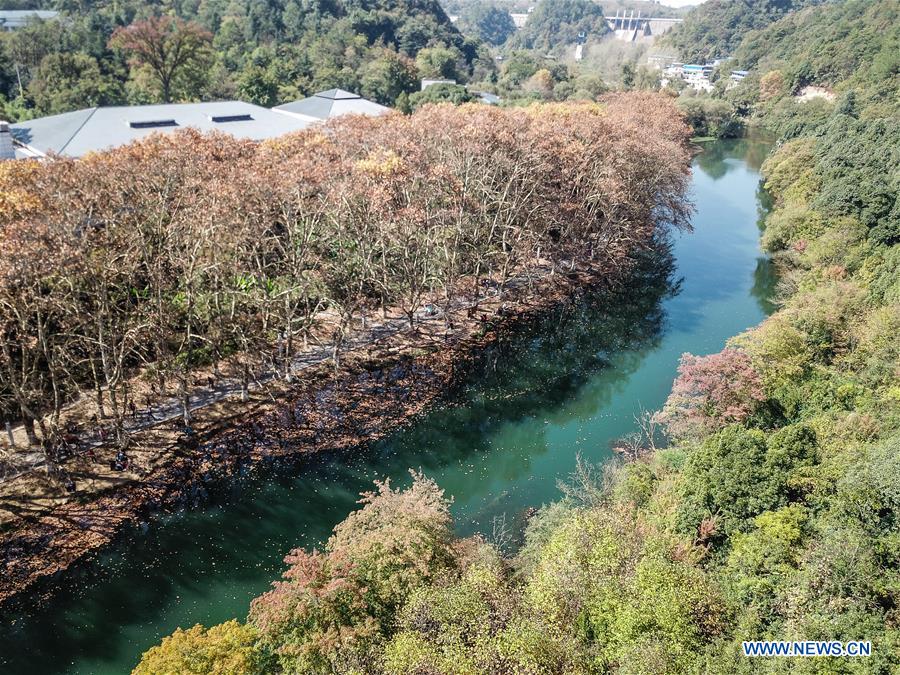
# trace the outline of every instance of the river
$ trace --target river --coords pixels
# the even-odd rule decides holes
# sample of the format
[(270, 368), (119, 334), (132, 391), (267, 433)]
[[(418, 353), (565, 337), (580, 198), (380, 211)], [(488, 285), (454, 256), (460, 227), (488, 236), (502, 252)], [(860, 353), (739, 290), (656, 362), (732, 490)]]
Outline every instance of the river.
[(485, 354), (470, 381), (450, 402), (374, 447), (353, 456), (324, 458), (286, 472), (239, 481), (214, 493), (200, 508), (155, 519), (150, 526), (129, 532), (97, 560), (61, 577), (50, 601), (19, 616), (3, 617), (0, 636), (0, 673), (39, 675), (43, 673), (126, 673), (138, 662), (141, 653), (176, 628), (246, 617), (251, 598), (266, 590), (284, 567), (282, 559), (292, 547), (319, 545), (352, 508), (359, 492), (386, 475), (404, 482), (409, 468), (421, 468), (455, 498), (453, 509), (461, 534), (479, 531), (489, 535), (504, 521), (511, 532), (519, 530), (526, 509), (559, 498), (557, 482), (574, 471), (577, 454), (592, 462), (610, 457), (612, 441), (635, 430), (635, 413), (659, 408), (667, 397), (681, 353), (707, 354), (721, 350), (727, 339), (760, 322), (772, 309), (769, 302), (775, 281), (770, 262), (759, 250), (758, 220), (766, 206), (759, 185), (759, 166), (770, 146), (759, 140), (709, 142), (695, 159), (691, 194), (696, 207), (693, 232), (677, 235), (673, 242), (674, 275), (668, 280), (649, 277), (637, 288), (616, 297), (587, 295)]

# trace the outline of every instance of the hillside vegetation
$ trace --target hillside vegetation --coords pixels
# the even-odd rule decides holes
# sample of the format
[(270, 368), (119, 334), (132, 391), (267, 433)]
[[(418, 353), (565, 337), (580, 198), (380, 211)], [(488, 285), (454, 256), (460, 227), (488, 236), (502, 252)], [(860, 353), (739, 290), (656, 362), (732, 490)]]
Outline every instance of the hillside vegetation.
[(705, 62), (714, 58), (723, 58), (731, 55), (748, 32), (761, 29), (802, 7), (821, 3), (826, 0), (708, 0), (687, 12), (682, 24), (674, 28), (663, 40), (664, 45), (674, 47), (686, 62)]
[[(96, 105), (237, 98), (268, 106), (334, 87), (353, 90), (392, 106), (400, 96), (417, 91), (420, 77), (450, 77), (464, 81), (472, 76), (482, 80), (494, 70), (493, 62), (476, 40), (465, 39), (434, 0), (315, 0), (311, 2), (254, 0), (246, 3), (208, 2), (167, 5), (99, 0), (71, 10), (68, 5), (44, 4), (64, 11), (61, 21), (36, 22), (19, 30), (0, 35), (0, 104), (5, 103), (7, 117), (13, 119), (61, 112)], [(162, 68), (174, 73), (171, 89), (160, 85), (156, 61), (162, 60)]]
[(839, 93), (853, 91), (858, 103), (868, 116), (889, 116), (891, 107), (899, 105), (896, 97), (900, 81), (900, 5), (889, 0), (851, 0), (795, 13), (765, 29), (748, 35), (734, 54), (738, 65), (768, 78), (764, 90), (754, 92), (766, 102), (776, 102), (808, 85), (828, 87)]
[(603, 7), (591, 0), (540, 0), (529, 15), (525, 25), (512, 39), (514, 47), (539, 50), (545, 52), (572, 44), (587, 36), (597, 38), (610, 31), (604, 17)]

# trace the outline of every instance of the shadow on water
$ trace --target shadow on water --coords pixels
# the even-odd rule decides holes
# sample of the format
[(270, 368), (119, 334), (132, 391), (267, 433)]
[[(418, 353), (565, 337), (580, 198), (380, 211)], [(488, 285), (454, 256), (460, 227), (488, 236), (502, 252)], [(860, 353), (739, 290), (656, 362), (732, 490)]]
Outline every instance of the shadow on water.
[(753, 277), (753, 285), (751, 289), (751, 293), (756, 300), (761, 310), (765, 315), (769, 315), (776, 311), (778, 307), (778, 303), (773, 300), (778, 280), (777, 269), (773, 261), (769, 258), (759, 258), (757, 264)]
[(758, 143), (736, 141), (706, 144), (707, 151), (696, 157), (693, 190), (697, 209), (693, 233), (675, 237), (672, 248), (647, 258), (623, 292), (587, 290), (481, 354), (464, 383), (438, 408), (374, 446), (338, 456), (332, 455), (214, 487), (202, 508), (154, 518), (150, 526), (126, 532), (114, 546), (96, 560), (53, 581), (51, 599), (39, 607), (29, 606), (0, 620), (0, 673), (126, 673), (144, 651), (178, 626), (209, 625), (246, 614), (251, 599), (265, 591), (283, 569), (283, 557), (291, 548), (320, 546), (335, 525), (353, 509), (360, 491), (370, 489), (373, 479), (388, 477), (403, 485), (410, 467), (424, 469), (453, 499), (459, 533), (489, 532), (495, 516), (509, 517), (517, 524), (527, 508), (558, 498), (557, 480), (573, 470), (577, 453), (594, 462), (610, 457), (610, 443), (634, 430), (634, 414), (642, 408), (655, 409), (666, 399), (681, 353), (707, 354), (721, 349), (728, 338), (759, 322), (768, 313), (773, 271), (758, 249), (759, 175), (745, 157), (758, 164), (765, 152)]

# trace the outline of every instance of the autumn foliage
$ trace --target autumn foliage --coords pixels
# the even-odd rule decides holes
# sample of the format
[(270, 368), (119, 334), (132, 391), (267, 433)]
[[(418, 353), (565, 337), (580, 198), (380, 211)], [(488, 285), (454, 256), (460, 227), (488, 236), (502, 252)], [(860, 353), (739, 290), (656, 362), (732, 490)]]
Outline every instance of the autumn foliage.
[(262, 368), (287, 373), (291, 360), (327, 308), (337, 363), (345, 336), (354, 322), (385, 306), (402, 309), (411, 324), (426, 298), (444, 303), (474, 291), (485, 276), (501, 283), (539, 258), (566, 270), (574, 257), (593, 261), (612, 275), (628, 267), (635, 251), (648, 245), (660, 228), (684, 225), (688, 214), (686, 129), (668, 99), (650, 94), (615, 95), (604, 103), (501, 110), (485, 106), (428, 106), (413, 115), (345, 119), (261, 144), (188, 130), (154, 136), (108, 153), (36, 163), (21, 162), (0, 174), (0, 405), (5, 417), (39, 421), (43, 437), (52, 437), (61, 407), (80, 392), (93, 389), (121, 430), (127, 379), (141, 370), (157, 380), (162, 391), (174, 380), (186, 400), (195, 367), (226, 362), (248, 382)]
[(160, 645), (154, 646), (144, 654), (141, 661), (133, 671), (134, 675), (233, 675), (237, 673), (244, 675), (254, 675), (266, 672), (266, 660), (257, 644), (258, 636), (253, 628), (232, 620), (207, 629), (198, 624), (187, 630), (178, 629), (171, 635), (164, 638)]
[(686, 354), (682, 356), (672, 391), (659, 418), (674, 437), (696, 436), (714, 431), (727, 425), (744, 423), (765, 399), (761, 376), (753, 367), (749, 355), (737, 349), (727, 348), (718, 353), (703, 357)]
[(108, 47), (121, 51), (130, 57), (134, 66), (148, 69), (159, 90), (160, 96), (165, 103), (172, 101), (173, 92), (181, 81), (196, 75), (196, 71), (210, 67), (213, 61), (211, 48), (213, 36), (196, 23), (164, 15), (137, 21), (130, 25), (117, 28), (110, 39)]
[(260, 631), (263, 645), (276, 656), (285, 672), (334, 672), (337, 663), (357, 662), (361, 672), (372, 672), (366, 662), (370, 645), (392, 632), (394, 615), (415, 589), (452, 571), (456, 566), (449, 503), (434, 481), (414, 473), (412, 486), (404, 491), (395, 490), (386, 482), (378, 484), (376, 492), (363, 495), (361, 508), (336, 527), (323, 552), (295, 549), (285, 560), (291, 566), (272, 590), (253, 601), (249, 622)]

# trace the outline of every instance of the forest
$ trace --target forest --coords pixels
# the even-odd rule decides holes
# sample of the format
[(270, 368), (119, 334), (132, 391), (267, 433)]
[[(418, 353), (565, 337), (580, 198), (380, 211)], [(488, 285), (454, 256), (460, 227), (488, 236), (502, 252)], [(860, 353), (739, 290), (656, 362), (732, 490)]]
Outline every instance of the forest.
[(62, 11), (60, 20), (36, 21), (16, 31), (0, 33), (0, 114), (10, 121), (54, 114), (91, 106), (176, 101), (239, 99), (269, 107), (331, 88), (344, 88), (388, 105), (405, 105), (405, 96), (418, 90), (421, 77), (433, 77), (480, 81), (489, 78), (496, 66), (478, 39), (467, 39), (453, 26), (437, 2), (397, 0), (378, 4), (356, 0), (302, 2), (255, 0), (244, 2), (154, 3), (93, 1), (85, 3), (41, 2), (38, 7)]
[(477, 296), (484, 278), (500, 284), (542, 259), (560, 267), (573, 256), (603, 265), (610, 276), (628, 265), (633, 252), (651, 241), (659, 228), (686, 225), (687, 132), (669, 101), (654, 94), (612, 95), (601, 105), (590, 103), (502, 110), (480, 105), (426, 107), (411, 116), (353, 117), (261, 144), (187, 130), (76, 160), (3, 162), (0, 166), (0, 405), (4, 417), (22, 419), (33, 445), (40, 444), (51, 467), (64, 434), (61, 411), (80, 396), (95, 395), (99, 412), (110, 417), (116, 442), (127, 445), (124, 421), (132, 404), (130, 380), (138, 377), (180, 397), (186, 425), (196, 368), (212, 366), (240, 380), (244, 394), (257, 373), (274, 371), (289, 380), (295, 355), (314, 331), (327, 327), (336, 369), (349, 331), (389, 308), (401, 310), (411, 327), (425, 302), (449, 306), (461, 294)]
[[(624, 80), (628, 88), (653, 88), (657, 78), (636, 63), (643, 50), (610, 42), (603, 9), (620, 9), (617, 3), (602, 6), (591, 0), (539, 0), (522, 30), (516, 30), (509, 12), (513, 7), (480, 0), (463, 4), (455, 26), (436, 2), (342, 0), (309, 2), (265, 0), (160, 4), (94, 0), (76, 5), (46, 0), (27, 4), (62, 12), (59, 20), (35, 21), (16, 31), (0, 33), (0, 116), (12, 122), (95, 106), (237, 99), (269, 107), (332, 88), (342, 88), (406, 112), (421, 104), (422, 95), (411, 101), (423, 78), (452, 79), (460, 86), (430, 93), (429, 101), (465, 102), (465, 87), (493, 92), (512, 102), (593, 99), (609, 89), (607, 82)], [(589, 63), (580, 68), (570, 59), (575, 43), (589, 41)], [(631, 75), (622, 76), (619, 61), (626, 61)]]
[[(580, 462), (553, 503), (534, 506), (515, 551), (484, 534), (461, 538), (451, 513), (452, 496), (418, 470), (402, 486), (379, 480), (316, 551), (297, 547), (286, 559), (282, 576), (241, 616), (214, 626), (184, 626), (144, 653), (135, 673), (686, 673), (894, 673), (900, 671), (900, 48), (900, 8), (895, 0), (707, 0), (663, 41), (685, 61), (727, 56), (709, 95), (609, 91), (607, 74), (557, 58), (582, 33), (605, 33), (600, 6), (583, 0), (540, 0), (522, 32), (512, 31), (506, 5), (460, 3), (459, 31), (435, 2), (342, 0), (169, 3), (24, 1), (20, 5), (59, 9), (64, 17), (0, 35), (0, 114), (13, 120), (96, 105), (230, 98), (272, 105), (330, 87), (348, 88), (403, 111), (377, 119), (349, 118), (262, 144), (181, 131), (78, 160), (0, 162), (0, 414), (21, 421), (50, 468), (57, 464), (66, 406), (90, 396), (110, 422), (113, 444), (128, 447), (127, 419), (137, 379), (181, 399), (184, 426), (198, 372), (223, 371), (247, 390), (262, 371), (289, 381), (293, 359), (313, 336), (325, 334), (336, 373), (354, 329), (397, 309), (414, 330), (421, 307), (475, 299), (485, 280), (502, 286), (542, 262), (564, 274), (574, 257), (621, 274), (662, 231), (688, 227), (688, 136), (763, 135), (773, 140), (759, 192), (768, 204), (759, 240), (778, 268), (777, 311), (711, 356), (684, 355), (664, 407), (640, 417), (636, 434), (620, 440), (618, 457), (598, 467)], [(872, 657), (751, 661), (741, 656), (741, 641), (752, 639), (872, 641)], [(420, 77), (448, 78), (500, 92), (508, 106), (476, 105), (463, 85), (417, 93)], [(658, 75), (627, 60), (616, 64), (619, 89), (658, 89)], [(158, 60), (148, 46), (178, 47), (179, 58)], [(751, 71), (737, 84), (727, 76), (733, 67)]]
[[(844, 105), (865, 114), (866, 119), (884, 119), (889, 125), (896, 116), (897, 73), (900, 68), (900, 16), (896, 3), (888, 0), (848, 0), (801, 8), (776, 21), (771, 16), (754, 28), (744, 23), (734, 32), (718, 19), (719, 5), (709, 1), (691, 12), (691, 21), (718, 26), (708, 34), (721, 37), (726, 31), (733, 46), (730, 52), (716, 54), (726, 58), (711, 74), (713, 92), (699, 93), (686, 89), (680, 93), (678, 103), (697, 135), (723, 138), (740, 135), (745, 128), (766, 128), (779, 139), (811, 134), (824, 127), (833, 111), (829, 101), (837, 97), (845, 97)], [(678, 47), (679, 56), (686, 61), (698, 56), (680, 37), (692, 24), (686, 19), (685, 23), (663, 39), (663, 45)], [(764, 3), (727, 3), (731, 11), (756, 15)], [(745, 69), (749, 74), (737, 87), (729, 78), (730, 70)], [(884, 153), (891, 153), (891, 146), (880, 147), (885, 177), (890, 173)], [(807, 87), (820, 89), (809, 102), (802, 99)], [(872, 132), (875, 128), (862, 123), (853, 133)], [(856, 144), (853, 151), (868, 152), (867, 144)]]
[(729, 0), (707, 0), (687, 13), (683, 23), (664, 38), (663, 43), (676, 49), (686, 62), (703, 63), (719, 58), (729, 57), (740, 44), (746, 33), (765, 28), (774, 22), (804, 7), (820, 4), (830, 0), (748, 0), (740, 3)]
[(603, 9), (599, 4), (586, 0), (560, 0), (556, 2), (542, 2), (537, 4), (529, 16), (525, 26), (512, 38), (512, 48), (534, 49), (544, 53), (563, 45), (574, 44), (588, 34), (595, 38), (601, 37), (610, 31), (604, 17)]
[[(759, 70), (720, 99), (739, 107), (748, 124), (776, 135), (777, 143), (763, 167), (764, 190), (774, 205), (765, 220), (761, 243), (779, 265), (779, 310), (757, 327), (733, 338), (721, 353), (701, 357), (685, 354), (666, 405), (649, 418), (620, 460), (600, 467), (580, 465), (557, 502), (543, 507), (528, 522), (523, 546), (510, 557), (486, 537), (455, 537), (448, 496), (430, 478), (416, 473), (405, 491), (379, 482), (318, 551), (293, 550), (283, 577), (253, 603), (246, 620), (177, 631), (145, 654), (135, 673), (224, 669), (237, 672), (528, 673), (836, 672), (890, 674), (900, 670), (900, 350), (900, 138), (896, 2), (855, 0), (800, 11), (740, 35), (734, 53)], [(871, 640), (871, 658), (749, 660), (741, 656), (741, 640)], [(800, 101), (794, 94), (807, 85), (826, 87), (836, 95)]]

